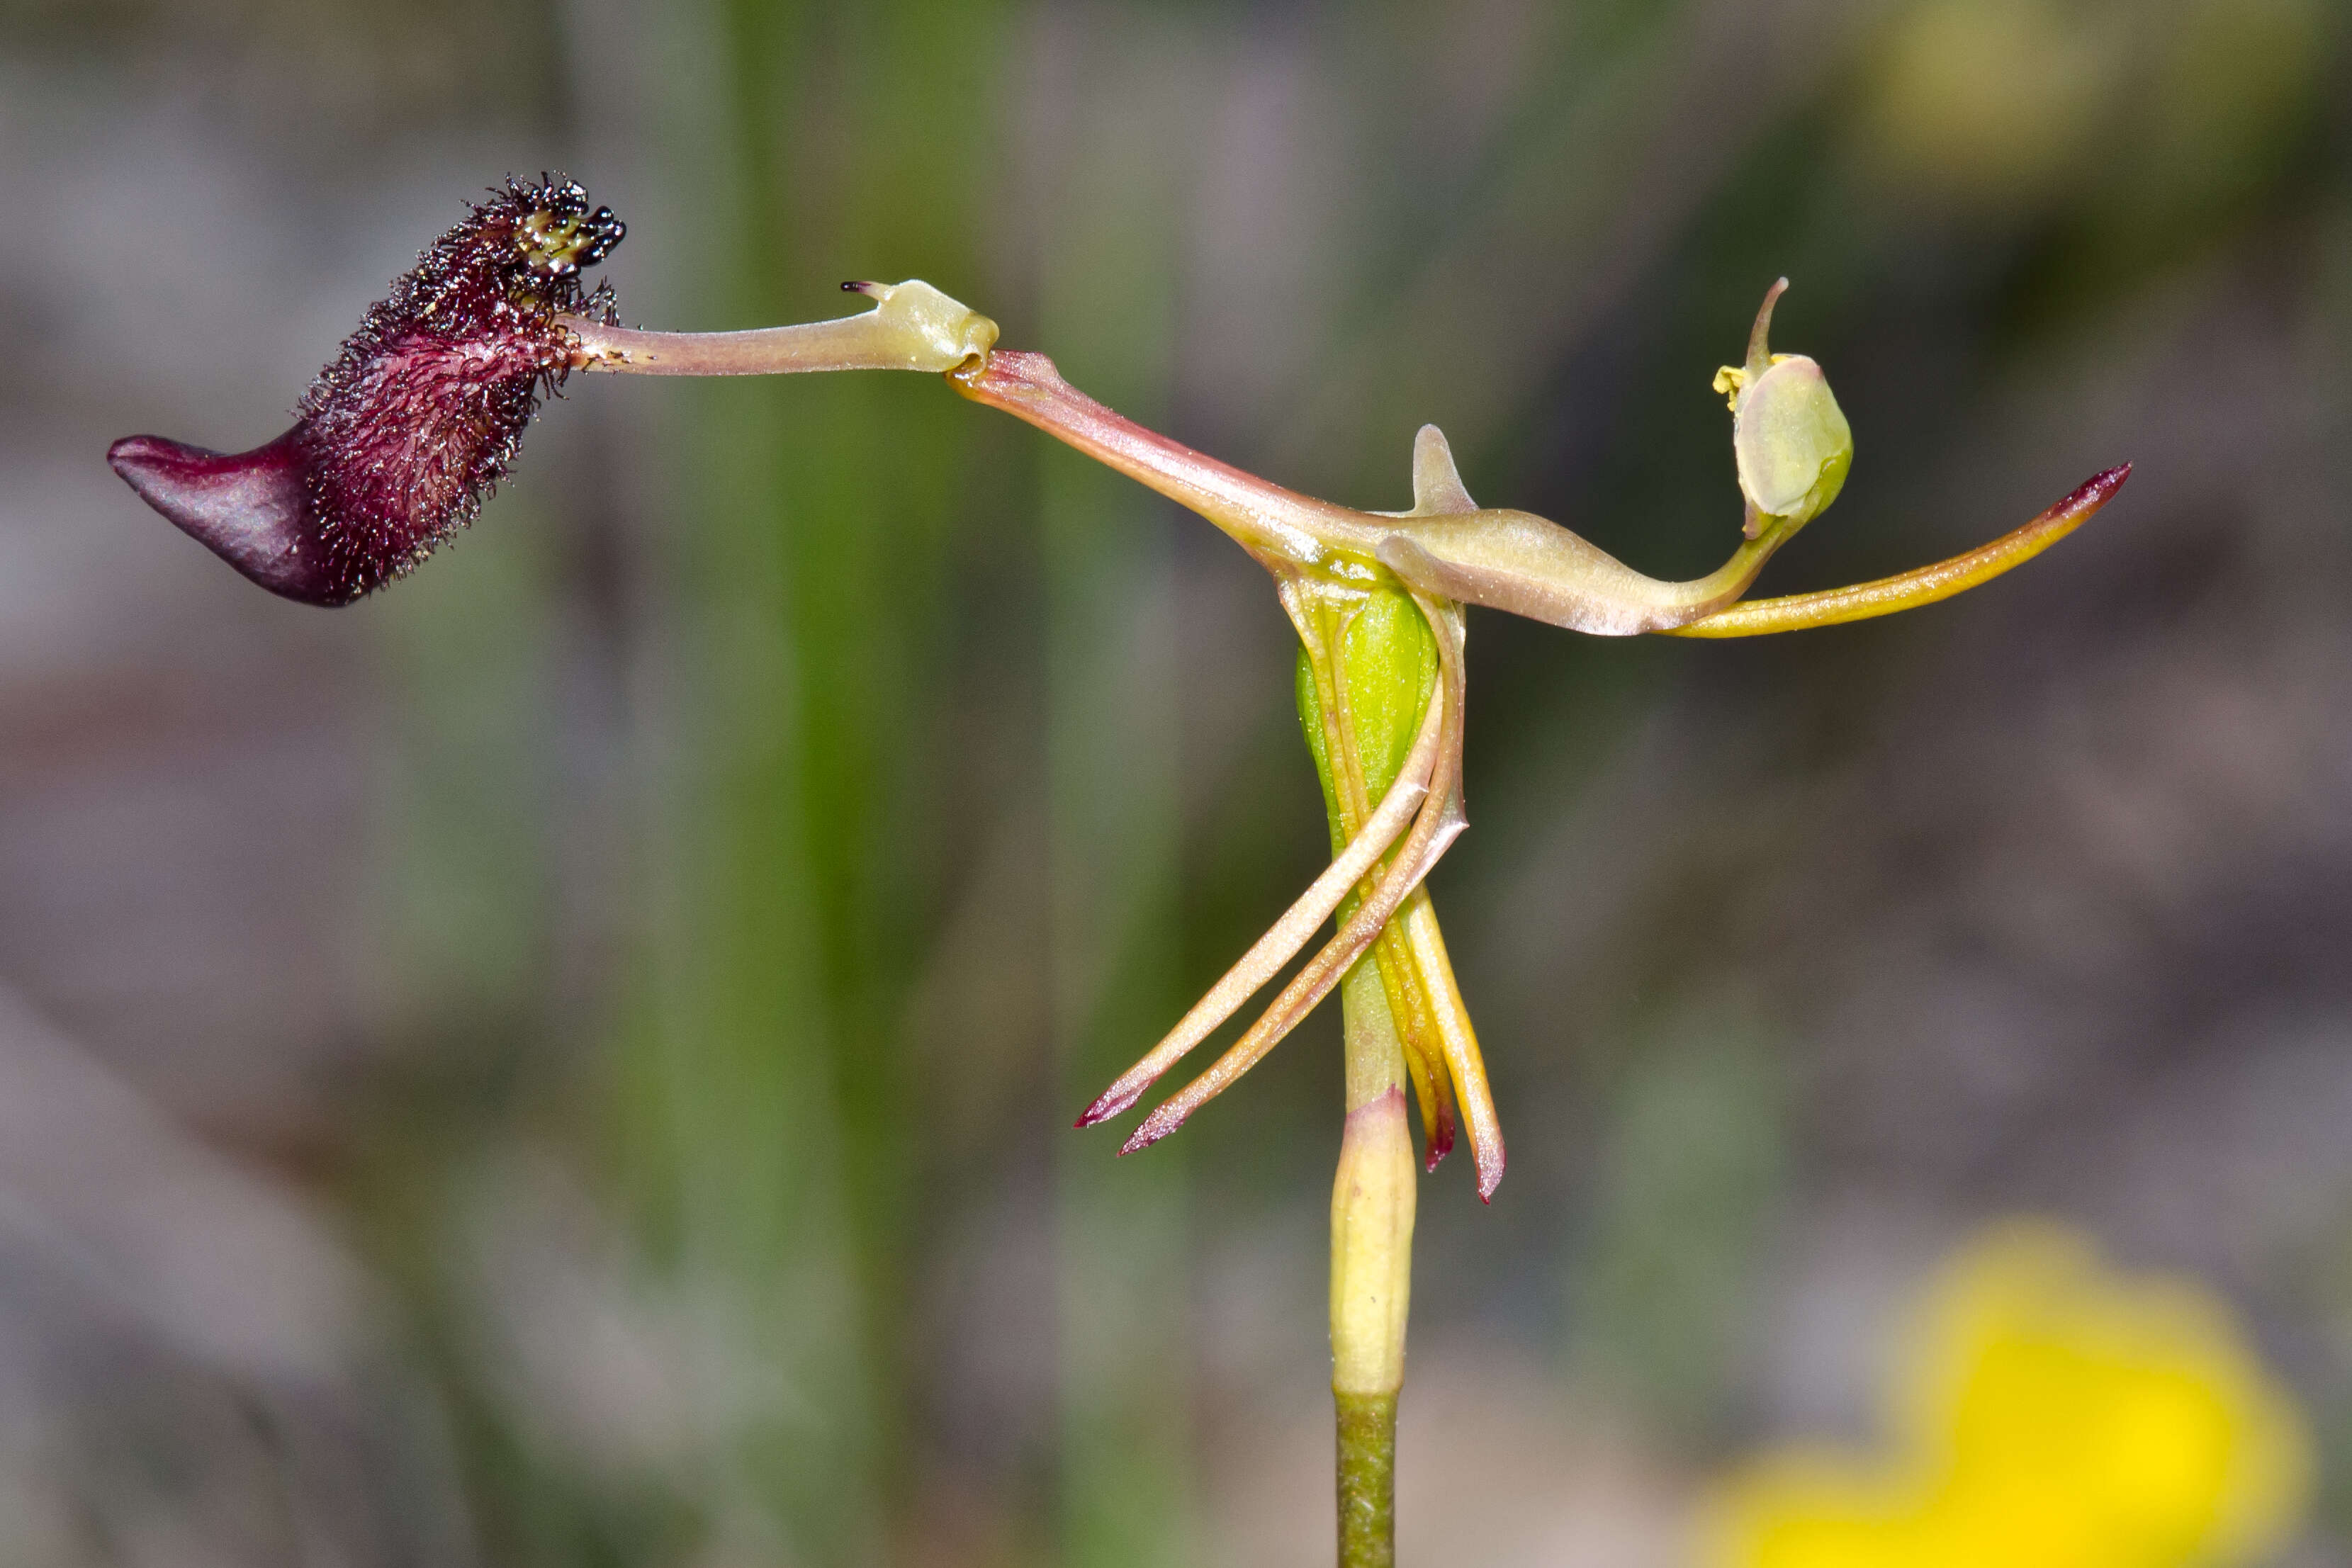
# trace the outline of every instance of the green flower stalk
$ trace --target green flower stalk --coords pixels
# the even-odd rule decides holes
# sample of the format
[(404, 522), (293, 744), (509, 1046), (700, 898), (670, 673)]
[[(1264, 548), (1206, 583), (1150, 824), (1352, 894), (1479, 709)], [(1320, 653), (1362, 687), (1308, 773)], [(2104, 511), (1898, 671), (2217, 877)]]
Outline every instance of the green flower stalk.
[[(1331, 825), (1332, 863), (1171, 1030), (1079, 1115), (1081, 1128), (1122, 1114), (1337, 924), (1215, 1062), (1144, 1116), (1121, 1148), (1130, 1154), (1167, 1135), (1253, 1067), (1336, 988), (1343, 1011), (1345, 1120), (1332, 1201), (1330, 1326), (1339, 1444), (1339, 1556), (1344, 1568), (1392, 1563), (1393, 1423), (1403, 1376), (1418, 1165), (1433, 1169), (1461, 1135), (1469, 1141), (1481, 1199), (1491, 1200), (1505, 1172), (1505, 1142), (1478, 1044), (1424, 881), (1466, 823), (1463, 796), (1466, 606), (1500, 610), (1595, 635), (1748, 636), (1883, 615), (1949, 597), (2028, 560), (2095, 514), (2126, 481), (2128, 465), (2105, 471), (2022, 528), (1964, 556), (1868, 584), (1751, 602), (1741, 599), (1775, 551), (1838, 497), (1853, 463), (1853, 432), (1815, 361), (1769, 351), (1769, 329), (1785, 278), (1766, 294), (1741, 364), (1720, 371), (1714, 384), (1729, 400), (1743, 518), (1740, 538), (1718, 570), (1686, 582), (1651, 579), (1547, 518), (1474, 503), (1436, 427), (1423, 426), (1413, 444), (1410, 510), (1363, 511), (1293, 492), (1139, 426), (1071, 387), (1044, 355), (996, 350), (997, 326), (924, 282), (846, 285), (876, 308), (844, 319), (736, 333), (674, 334), (619, 328), (602, 292), (585, 313), (546, 307), (583, 299), (569, 272), (550, 282), (548, 221), (563, 216), (562, 262), (599, 259), (621, 228), (574, 187), (518, 188), (441, 242), (471, 269), (487, 323), (526, 322), (530, 352), (489, 362), (514, 384), (496, 456), (509, 455), (537, 400), (568, 371), (714, 376), (887, 368), (942, 374), (963, 396), (1014, 415), (1200, 514), (1265, 566), (1300, 640), (1295, 697)], [(469, 511), (488, 480), (452, 488), (452, 516), (404, 519), (398, 560), (325, 591), (288, 569), (317, 528), (341, 526), (300, 470), (271, 448), (225, 458), (145, 437), (118, 444), (114, 460), (143, 497), (266, 586), (316, 602), (341, 602), (410, 565)], [(396, 416), (452, 423), (433, 401), (456, 377), (415, 385), (401, 379), (408, 362), (471, 364), (488, 350), (422, 311), (367, 338), (372, 440), (397, 443)], [(1416, 1160), (1407, 1100), (1417, 1107), (1424, 1138)], [(353, 459), (322, 447), (320, 465)]]
[[(1341, 984), (1346, 1119), (1330, 1208), (1330, 1321), (1337, 1444), (1337, 1505), (1342, 1563), (1392, 1562), (1395, 1417), (1403, 1375), (1417, 1180), (1403, 1084), (1410, 1079), (1425, 1132), (1425, 1168), (1434, 1168), (1452, 1143), (1456, 1103), (1468, 1103), (1484, 1197), (1501, 1175), (1502, 1146), (1468, 1015), (1454, 987), (1426, 890), (1416, 886), (1375, 941), (1372, 962), (1359, 962)], [(1302, 634), (1295, 692), (1303, 732), (1321, 784), (1337, 857), (1361, 834), (1365, 801), (1393, 788), (1430, 725), (1422, 712), (1443, 717), (1445, 679), (1459, 667), (1431, 628), (1445, 612), (1393, 590), (1311, 592), (1294, 580), (1283, 595)], [(1457, 779), (1444, 824), (1457, 831), (1462, 820)]]

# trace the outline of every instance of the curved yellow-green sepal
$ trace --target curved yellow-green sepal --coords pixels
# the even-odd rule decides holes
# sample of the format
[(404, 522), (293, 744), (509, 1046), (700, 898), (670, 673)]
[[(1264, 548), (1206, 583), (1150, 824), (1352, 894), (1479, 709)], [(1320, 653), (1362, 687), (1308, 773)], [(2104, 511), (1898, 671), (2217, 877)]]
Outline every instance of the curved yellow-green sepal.
[(1752, 636), (1822, 626), (1891, 614), (1954, 596), (2029, 560), (2074, 530), (2108, 502), (2129, 476), (2132, 465), (2125, 464), (2100, 473), (2029, 523), (1973, 551), (1913, 571), (1838, 590), (1737, 603), (1691, 622), (1664, 630), (1664, 634), (1704, 638)]

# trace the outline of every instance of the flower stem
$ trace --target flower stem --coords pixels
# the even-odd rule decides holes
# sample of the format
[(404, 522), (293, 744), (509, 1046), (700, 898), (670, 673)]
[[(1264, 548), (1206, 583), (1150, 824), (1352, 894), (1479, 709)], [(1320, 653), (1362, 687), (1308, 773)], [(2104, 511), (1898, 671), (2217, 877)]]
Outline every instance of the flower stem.
[(1337, 1395), (1338, 1445), (1339, 1560), (1341, 1568), (1391, 1568), (1394, 1562), (1393, 1531), (1393, 1487), (1396, 1395)]
[(1396, 1405), (1403, 1372), (1418, 1169), (1405, 1109), (1403, 1053), (1376, 965), (1360, 961), (1342, 983), (1348, 1113), (1332, 1201), (1330, 1310), (1338, 1449), (1339, 1562), (1341, 1568), (1387, 1568), (1393, 1563), (1393, 1482)]

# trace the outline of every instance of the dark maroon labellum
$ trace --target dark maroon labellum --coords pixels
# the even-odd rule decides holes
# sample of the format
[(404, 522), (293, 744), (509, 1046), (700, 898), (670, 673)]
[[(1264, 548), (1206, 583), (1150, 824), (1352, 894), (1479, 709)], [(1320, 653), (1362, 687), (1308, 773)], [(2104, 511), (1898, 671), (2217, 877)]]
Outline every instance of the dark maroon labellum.
[(602, 260), (622, 239), (625, 227), (605, 206), (590, 209), (585, 191), (560, 176), (531, 184), (510, 182), (421, 254), (416, 268), (398, 278), (301, 399), (293, 429), (260, 448), (227, 456), (152, 435), (125, 438), (110, 449), (109, 463), (153, 507), (261, 586), (289, 598), (320, 605), (344, 605), (412, 569), (456, 529), (469, 524), (512, 460), (530, 419), (566, 380), (574, 341), (556, 319), (565, 313), (614, 320), (609, 285), (583, 294), (579, 271)]

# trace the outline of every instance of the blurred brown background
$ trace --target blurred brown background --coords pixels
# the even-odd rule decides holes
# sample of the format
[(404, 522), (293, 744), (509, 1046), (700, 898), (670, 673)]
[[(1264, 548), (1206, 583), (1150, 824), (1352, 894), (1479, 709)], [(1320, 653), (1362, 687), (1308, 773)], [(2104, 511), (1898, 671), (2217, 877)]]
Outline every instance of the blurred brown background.
[(331, 614), (265, 599), (136, 502), (100, 458), (133, 430), (238, 449), (264, 440), (387, 278), (504, 174), (568, 170), (631, 225), (608, 269), (631, 321), (711, 329), (833, 314), (840, 278), (926, 277), (1119, 409), (1282, 482), (1369, 507), (1402, 507), (1413, 426), (1444, 424), (1476, 497), (1551, 515), (1662, 576), (1711, 567), (1738, 526), (1726, 414), (1706, 383), (1784, 271), (1777, 343), (1827, 366), (1860, 447), (1843, 502), (1774, 565), (1767, 593), (1867, 578), (1971, 547), (2126, 457), (2139, 467), (2111, 512), (2018, 577), (1915, 617), (1753, 643), (1607, 643), (1474, 616), (1469, 834), (1434, 879), (1515, 1155), (1491, 1211), (1456, 1163), (1424, 1186), (1400, 1531), (1413, 1563), (1675, 1563), (1693, 1497), (1759, 1443), (1868, 1430), (1879, 1325), (1945, 1247), (1991, 1216), (2051, 1213), (2226, 1297), (2319, 1435), (2323, 1488), (2296, 1563), (2352, 1561), (2352, 134), (2345, 16), (2326, 0), (1482, 0), (1446, 7), (1188, 5), (0, 0), (0, 1562), (64, 1564), (1281, 1564), (1329, 1550), (1322, 1227), (1339, 1130), (1336, 1019), (1322, 1016), (1176, 1139), (1135, 1160), (1066, 1123), (1314, 873), (1325, 831), (1289, 703), (1289, 635), (1261, 572), (1209, 527), (915, 376), (697, 385), (577, 380), (475, 532), (381, 600)]

